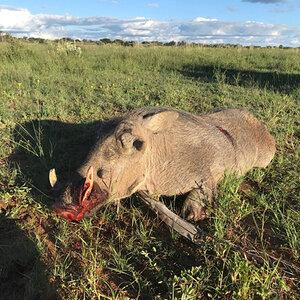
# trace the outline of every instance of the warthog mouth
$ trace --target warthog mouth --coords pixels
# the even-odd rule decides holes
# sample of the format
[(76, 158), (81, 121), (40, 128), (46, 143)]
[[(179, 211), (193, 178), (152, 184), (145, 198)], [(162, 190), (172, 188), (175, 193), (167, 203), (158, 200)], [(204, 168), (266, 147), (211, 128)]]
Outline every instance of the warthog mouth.
[(95, 185), (96, 192), (91, 193), (86, 201), (81, 201), (80, 204), (75, 203), (66, 204), (62, 202), (55, 202), (52, 208), (56, 214), (70, 221), (78, 221), (84, 217), (88, 217), (92, 215), (99, 209), (109, 202), (109, 195), (107, 191), (101, 190), (99, 189), (98, 185)]
[(84, 214), (81, 213), (84, 208), (79, 206), (76, 207), (76, 206), (71, 205), (66, 207), (60, 203), (55, 203), (52, 207), (52, 208), (56, 214), (70, 221), (76, 220), (77, 221), (84, 217)]
[(104, 201), (99, 203), (94, 202), (84, 207), (83, 206), (71, 205), (66, 206), (60, 203), (55, 203), (52, 207), (55, 213), (61, 217), (66, 219), (71, 222), (72, 221), (78, 221), (85, 217), (88, 217), (92, 215), (99, 209), (104, 206), (107, 202), (108, 201)]
[[(56, 214), (70, 221), (78, 221), (83, 218), (91, 215), (107, 203), (109, 199), (109, 194), (106, 188), (101, 189), (97, 182), (94, 182), (94, 171), (93, 167), (89, 167), (86, 178), (81, 179), (75, 183), (72, 183), (66, 186), (60, 200), (55, 203), (52, 207)], [(52, 186), (54, 186), (57, 180), (54, 168), (49, 173), (49, 179)], [(63, 200), (64, 198), (71, 199), (71, 203), (70, 201), (67, 202)]]

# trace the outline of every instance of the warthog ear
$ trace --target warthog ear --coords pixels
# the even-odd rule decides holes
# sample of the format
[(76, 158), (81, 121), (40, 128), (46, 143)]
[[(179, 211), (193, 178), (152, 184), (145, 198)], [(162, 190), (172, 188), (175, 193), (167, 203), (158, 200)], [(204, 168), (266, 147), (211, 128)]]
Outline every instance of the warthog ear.
[(90, 166), (87, 172), (86, 178), (83, 187), (83, 194), (81, 199), (80, 199), (82, 207), (83, 206), (85, 206), (89, 196), (93, 188), (94, 180), (94, 170), (92, 166)]
[(53, 188), (57, 181), (57, 178), (55, 168), (54, 168), (50, 170), (49, 173), (49, 181), (52, 188)]
[(130, 132), (127, 132), (123, 133), (120, 137), (120, 141), (122, 145), (123, 148), (126, 149), (131, 149), (133, 144), (134, 138), (134, 137)]
[(148, 129), (154, 132), (157, 132), (162, 131), (172, 126), (174, 121), (178, 118), (179, 114), (175, 111), (164, 111), (153, 115), (145, 116), (143, 122), (143, 126)]
[(132, 129), (127, 127), (129, 125), (125, 124), (121, 124), (115, 133), (117, 141), (124, 151), (128, 152), (132, 151), (134, 145), (134, 147), (135, 147), (134, 143), (135, 139), (134, 135), (132, 133)]

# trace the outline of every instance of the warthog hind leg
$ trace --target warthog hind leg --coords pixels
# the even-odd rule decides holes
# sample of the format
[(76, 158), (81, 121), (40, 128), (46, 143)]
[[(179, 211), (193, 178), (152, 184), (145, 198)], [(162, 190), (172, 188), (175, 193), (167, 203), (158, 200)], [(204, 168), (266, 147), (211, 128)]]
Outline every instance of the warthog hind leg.
[(215, 196), (214, 189), (209, 188), (201, 186), (201, 187), (192, 190), (188, 195), (183, 205), (182, 210), (182, 215), (185, 219), (197, 221), (202, 220), (208, 217), (210, 213), (208, 209), (208, 204), (210, 204)]

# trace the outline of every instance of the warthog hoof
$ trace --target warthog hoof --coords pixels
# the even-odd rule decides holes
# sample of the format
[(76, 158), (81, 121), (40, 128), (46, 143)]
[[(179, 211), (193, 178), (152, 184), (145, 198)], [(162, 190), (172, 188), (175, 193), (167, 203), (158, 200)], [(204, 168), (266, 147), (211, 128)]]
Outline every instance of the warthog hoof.
[(202, 201), (197, 201), (189, 199), (186, 199), (183, 205), (182, 210), (182, 215), (185, 219), (190, 220), (197, 221), (195, 222), (208, 218), (209, 216), (209, 211), (205, 205)]

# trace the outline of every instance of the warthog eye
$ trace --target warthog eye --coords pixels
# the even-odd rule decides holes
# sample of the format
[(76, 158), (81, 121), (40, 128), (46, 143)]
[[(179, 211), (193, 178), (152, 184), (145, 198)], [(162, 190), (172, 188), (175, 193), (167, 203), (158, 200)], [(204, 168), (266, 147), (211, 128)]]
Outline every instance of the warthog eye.
[(139, 151), (141, 150), (143, 145), (144, 141), (137, 139), (133, 142), (133, 146)]
[(103, 168), (99, 168), (97, 171), (97, 176), (100, 178), (104, 177), (103, 176)]

